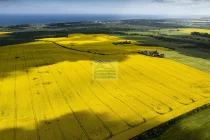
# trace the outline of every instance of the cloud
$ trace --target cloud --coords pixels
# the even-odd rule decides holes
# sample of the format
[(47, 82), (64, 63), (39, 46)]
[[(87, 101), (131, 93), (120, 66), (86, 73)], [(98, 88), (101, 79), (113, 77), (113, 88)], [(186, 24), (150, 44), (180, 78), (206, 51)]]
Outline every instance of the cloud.
[(210, 3), (210, 0), (153, 0), (153, 2), (162, 3), (178, 3), (183, 4), (184, 3), (189, 4), (196, 3), (194, 4), (199, 3), (205, 3), (203, 2), (207, 3), (206, 2)]
[[(166, 15), (210, 15), (210, 0), (0, 0), (0, 13), (82, 13), (101, 14), (99, 13), (106, 14), (133, 14)], [(56, 8), (61, 7), (63, 8)]]

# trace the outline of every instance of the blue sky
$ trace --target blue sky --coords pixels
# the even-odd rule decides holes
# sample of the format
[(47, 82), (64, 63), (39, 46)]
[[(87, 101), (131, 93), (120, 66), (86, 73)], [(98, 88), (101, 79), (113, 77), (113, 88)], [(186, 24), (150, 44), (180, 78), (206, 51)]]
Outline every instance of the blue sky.
[(76, 13), (83, 14), (81, 13), (102, 14), (134, 14), (136, 15), (141, 14), (164, 15), (210, 15), (210, 0), (0, 0), (0, 13), (57, 13)]

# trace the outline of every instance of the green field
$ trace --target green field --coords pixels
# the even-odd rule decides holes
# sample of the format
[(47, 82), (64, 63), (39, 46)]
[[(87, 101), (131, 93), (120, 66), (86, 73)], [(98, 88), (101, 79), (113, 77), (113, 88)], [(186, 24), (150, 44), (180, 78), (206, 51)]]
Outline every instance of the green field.
[(184, 119), (179, 121), (173, 125), (160, 136), (150, 140), (185, 140), (186, 138), (192, 140), (209, 140), (210, 138), (210, 133), (209, 135), (210, 129), (210, 118), (209, 113), (210, 115), (210, 109), (207, 109), (188, 117)]

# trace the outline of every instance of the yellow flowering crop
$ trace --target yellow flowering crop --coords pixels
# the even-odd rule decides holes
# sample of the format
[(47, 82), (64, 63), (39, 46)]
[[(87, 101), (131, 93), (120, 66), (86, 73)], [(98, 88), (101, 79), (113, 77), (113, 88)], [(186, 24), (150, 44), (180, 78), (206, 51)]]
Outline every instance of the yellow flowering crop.
[(0, 39), (1, 37), (5, 37), (9, 36), (10, 33), (11, 35), (11, 32), (0, 32)]
[(12, 32), (0, 32), (0, 35), (9, 34)]
[(190, 34), (192, 32), (196, 32), (205, 33), (209, 33), (210, 35), (210, 30), (209, 29), (205, 29), (193, 28), (181, 28), (180, 31), (185, 33)]
[[(0, 50), (0, 140), (11, 140), (15, 138), (17, 140), (47, 140), (104, 139), (128, 139), (189, 111), (205, 104), (210, 103), (210, 75), (201, 71), (165, 58), (159, 58), (149, 57), (135, 53), (140, 50), (149, 49), (149, 47), (139, 46), (133, 40), (131, 44), (119, 45), (114, 45), (113, 42), (125, 40), (121, 38), (102, 34), (96, 35), (73, 34), (65, 38), (46, 38), (30, 43), (1, 47)], [(93, 78), (93, 63), (96, 59), (99, 64), (100, 68), (105, 68), (100, 61), (113, 61), (118, 62), (116, 73), (117, 75), (117, 80), (98, 80)], [(153, 50), (163, 50), (165, 48), (153, 47)]]

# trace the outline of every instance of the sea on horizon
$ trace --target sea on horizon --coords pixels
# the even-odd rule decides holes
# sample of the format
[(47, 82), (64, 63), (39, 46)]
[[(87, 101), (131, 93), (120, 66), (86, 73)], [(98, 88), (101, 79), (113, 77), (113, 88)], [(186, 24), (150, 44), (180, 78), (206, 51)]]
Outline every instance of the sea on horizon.
[(153, 15), (108, 15), (102, 14), (104, 15), (90, 14), (0, 14), (0, 26), (18, 25), (27, 24), (43, 24), (56, 23), (73, 22), (92, 21), (106, 21), (117, 20), (136, 19), (156, 19), (161, 18), (161, 16)]

